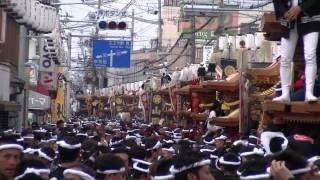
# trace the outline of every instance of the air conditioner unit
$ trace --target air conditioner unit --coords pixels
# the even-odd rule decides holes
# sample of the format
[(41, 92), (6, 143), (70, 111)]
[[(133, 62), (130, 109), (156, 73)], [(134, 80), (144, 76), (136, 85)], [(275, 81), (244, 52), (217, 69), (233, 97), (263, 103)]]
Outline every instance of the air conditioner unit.
[(32, 26), (33, 20), (36, 13), (34, 11), (36, 10), (34, 9), (36, 1), (34, 0), (30, 0), (30, 5), (29, 3), (30, 9), (29, 8), (30, 13), (30, 17), (29, 15), (28, 19), (26, 19), (26, 23), (24, 23), (28, 26)]
[(31, 26), (32, 29), (37, 29), (37, 25), (38, 25), (37, 21), (37, 17), (38, 19), (39, 17), (37, 13), (37, 7), (39, 4), (39, 2), (38, 1), (34, 1), (33, 3), (32, 1), (31, 12), (31, 23), (28, 25)]
[(44, 18), (45, 14), (44, 16), (45, 9), (44, 4), (40, 3), (40, 15), (39, 13), (40, 19), (40, 26), (38, 30), (38, 31), (43, 32), (45, 29), (45, 16)]
[(45, 23), (44, 32), (46, 32), (46, 33), (50, 31), (49, 26), (50, 26), (49, 17), (49, 6), (45, 5), (44, 4), (45, 12), (44, 10), (44, 15)]
[(12, 5), (11, 7), (10, 5), (10, 12), (7, 13), (9, 14), (16, 19), (18, 19), (22, 18), (25, 13), (26, 7), (25, 9), (26, 4), (25, 0), (10, 0), (10, 1)]
[(56, 8), (52, 7), (49, 7), (49, 22), (50, 20), (49, 31), (55, 30), (54, 29), (56, 25), (56, 23), (57, 15)]
[(31, 14), (31, 0), (24, 0), (25, 2), (25, 13), (22, 17), (21, 19), (17, 19), (16, 21), (21, 24), (25, 24), (30, 20)]

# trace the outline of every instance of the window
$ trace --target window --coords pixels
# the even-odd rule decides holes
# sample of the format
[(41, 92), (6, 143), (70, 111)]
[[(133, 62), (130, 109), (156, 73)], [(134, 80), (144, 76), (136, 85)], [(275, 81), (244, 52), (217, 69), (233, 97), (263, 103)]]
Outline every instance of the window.
[(182, 0), (164, 0), (164, 6), (179, 6), (180, 2), (182, 2)]

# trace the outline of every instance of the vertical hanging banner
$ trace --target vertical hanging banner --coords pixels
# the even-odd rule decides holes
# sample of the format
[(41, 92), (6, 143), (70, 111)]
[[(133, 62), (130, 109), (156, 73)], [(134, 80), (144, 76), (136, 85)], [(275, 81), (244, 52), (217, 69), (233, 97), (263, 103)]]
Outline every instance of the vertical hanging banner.
[(116, 114), (120, 113), (124, 111), (124, 103), (122, 97), (123, 96), (115, 96), (115, 106)]
[(211, 57), (212, 55), (214, 50), (214, 46), (203, 46), (203, 63), (211, 62)]
[(53, 122), (57, 122), (59, 120), (64, 120), (65, 118), (65, 107), (64, 90), (64, 85), (62, 77), (64, 72), (64, 68), (62, 67), (58, 67), (58, 86), (56, 99), (53, 102), (51, 111), (52, 113), (51, 117)]
[(143, 110), (144, 116), (144, 122), (148, 123), (149, 121), (149, 96), (148, 92), (145, 91), (140, 94), (139, 95), (139, 108), (140, 106)]
[(49, 50), (48, 47), (46, 40), (42, 38), (40, 41), (39, 48), (40, 46), (40, 66), (39, 70), (43, 72), (55, 72), (55, 64), (52, 58)]
[(158, 123), (160, 121), (162, 108), (162, 99), (161, 95), (157, 94), (153, 94), (152, 96), (152, 100), (151, 117), (151, 121), (154, 123)]

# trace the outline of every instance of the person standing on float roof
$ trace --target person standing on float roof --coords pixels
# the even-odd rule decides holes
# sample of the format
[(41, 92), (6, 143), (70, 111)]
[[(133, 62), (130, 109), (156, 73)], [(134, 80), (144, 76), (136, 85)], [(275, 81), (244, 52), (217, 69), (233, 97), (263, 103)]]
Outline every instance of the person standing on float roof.
[(299, 37), (302, 37), (304, 45), (305, 70), (306, 88), (305, 97), (305, 101), (310, 102), (316, 101), (319, 99), (313, 95), (314, 85), (317, 72), (316, 52), (318, 41), (319, 34), (320, 30), (320, 0), (273, 0), (274, 7), (276, 16), (281, 25), (281, 47), (280, 52), (281, 56), (280, 65), (280, 75), (281, 83), (282, 95), (273, 99), (273, 101), (290, 101), (290, 82), (291, 78), (290, 67), (292, 59), (293, 59), (296, 46)]

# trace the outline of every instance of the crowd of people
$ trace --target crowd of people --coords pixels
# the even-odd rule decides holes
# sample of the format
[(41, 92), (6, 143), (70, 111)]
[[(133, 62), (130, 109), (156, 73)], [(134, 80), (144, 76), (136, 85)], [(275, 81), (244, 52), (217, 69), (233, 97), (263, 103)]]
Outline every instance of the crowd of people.
[(6, 130), (1, 133), (0, 144), (0, 179), (33, 180), (43, 180), (47, 179), (54, 180), (123, 180), (127, 179), (146, 180), (168, 180), (172, 179), (183, 180), (208, 180), (267, 179), (284, 180), (295, 179), (312, 180), (320, 179), (320, 152), (318, 140), (305, 134), (293, 134), (289, 136), (282, 131), (281, 127), (273, 125), (258, 133), (253, 130), (250, 134), (239, 137), (229, 130), (222, 128), (212, 132), (206, 133), (200, 138), (196, 136), (199, 127), (188, 129), (172, 125), (168, 127), (146, 124), (137, 121), (125, 122), (115, 119), (109, 120), (79, 117), (74, 117), (65, 122), (60, 120), (55, 124), (35, 124), (19, 133), (13, 130)]

